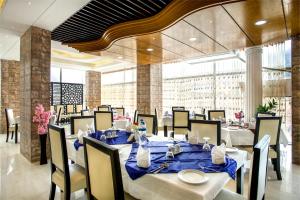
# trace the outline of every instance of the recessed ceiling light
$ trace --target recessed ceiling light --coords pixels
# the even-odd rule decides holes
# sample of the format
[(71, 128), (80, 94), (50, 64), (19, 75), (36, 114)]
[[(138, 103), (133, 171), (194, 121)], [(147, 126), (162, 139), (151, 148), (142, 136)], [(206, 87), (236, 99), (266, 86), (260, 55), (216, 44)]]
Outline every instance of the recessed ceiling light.
[(194, 37), (193, 37), (188, 39), (191, 41), (196, 41), (198, 39)]
[(152, 48), (147, 48), (146, 50), (150, 52), (154, 51), (154, 49)]
[(119, 56), (118, 59), (123, 59), (123, 57), (121, 56)]
[(214, 22), (211, 20), (209, 20), (209, 23), (212, 24)]
[(31, 4), (31, 1), (28, 1), (28, 5), (31, 6), (32, 2)]
[(258, 20), (260, 21), (256, 21), (255, 24), (256, 25), (258, 26), (266, 24), (267, 21), (265, 20)]

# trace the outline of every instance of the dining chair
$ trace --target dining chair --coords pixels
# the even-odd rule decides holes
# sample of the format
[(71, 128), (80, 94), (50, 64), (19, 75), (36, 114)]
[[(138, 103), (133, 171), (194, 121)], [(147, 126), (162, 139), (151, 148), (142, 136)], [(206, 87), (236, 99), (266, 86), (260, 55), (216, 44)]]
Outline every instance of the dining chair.
[(111, 111), (110, 107), (108, 106), (107, 106), (103, 105), (105, 106), (101, 105), (103, 106), (98, 106), (98, 111)]
[(83, 110), (83, 105), (79, 104), (78, 103), (75, 107), (76, 109), (76, 113), (81, 113), (81, 110)]
[(115, 111), (118, 115), (119, 116), (124, 116), (125, 114), (125, 108), (123, 107), (114, 107), (113, 106), (112, 111)]
[(110, 111), (96, 111), (94, 112), (95, 120), (95, 130), (97, 131), (106, 130), (112, 127), (113, 119), (113, 113)]
[(73, 116), (69, 119), (71, 119), (71, 135), (76, 134), (77, 134), (79, 129), (84, 132), (88, 130), (88, 127), (93, 127), (93, 130), (95, 130), (94, 120), (94, 116)]
[(96, 199), (119, 200), (124, 200), (124, 192), (123, 187), (121, 170), (118, 149), (89, 137), (83, 137), (84, 144), (85, 166), (86, 173), (87, 189), (88, 199), (91, 200)]
[(271, 158), (274, 169), (276, 172), (277, 178), (278, 180), (282, 180), (280, 162), (280, 142), (279, 144), (282, 117), (257, 117), (256, 120), (256, 124), (253, 147), (257, 144), (260, 139), (266, 135), (270, 135), (271, 139), (270, 144), (270, 153), (269, 157)]
[(185, 110), (185, 107), (181, 106), (172, 106), (172, 111), (177, 110)]
[(189, 127), (189, 111), (181, 110), (173, 110), (172, 114), (173, 118), (173, 132), (171, 133), (171, 137), (174, 137), (175, 134), (187, 135)]
[(225, 111), (226, 110), (208, 110), (208, 120), (217, 120), (221, 118), (221, 119), (226, 118)]
[(256, 112), (256, 117), (272, 117), (273, 115), (273, 118), (276, 114), (277, 113), (269, 112), (258, 112), (257, 114)]
[(50, 141), (51, 159), (51, 184), (49, 200), (54, 200), (55, 196), (56, 186), (58, 186), (62, 192), (63, 191), (65, 200), (69, 200), (73, 192), (86, 188), (86, 183), (85, 172), (83, 168), (75, 164), (69, 165), (68, 162), (68, 158), (66, 144), (65, 133), (64, 128), (52, 125), (48, 125), (48, 132)]
[(255, 145), (253, 154), (252, 155), (252, 164), (251, 169), (249, 175), (249, 181), (250, 185), (248, 191), (248, 199), (243, 196), (225, 189), (222, 189), (219, 193), (215, 199), (216, 200), (246, 200), (244, 199), (253, 200), (261, 200), (265, 199), (266, 186), (267, 182), (267, 170), (268, 156), (270, 140), (270, 136), (266, 135), (262, 137), (260, 141)]
[(81, 116), (90, 116), (91, 115), (89, 110), (87, 109), (83, 110), (81, 110)]
[(59, 115), (64, 115), (66, 113), (65, 110), (66, 112), (65, 107), (64, 105), (56, 105), (56, 111), (57, 113), (60, 109), (61, 110), (61, 114)]
[(67, 105), (67, 114), (71, 114), (74, 113), (74, 105)]
[(50, 106), (50, 110), (52, 114), (55, 113), (55, 107), (56, 106), (52, 105)]
[(60, 125), (59, 124), (61, 120), (62, 111), (62, 107), (57, 108), (59, 109), (57, 113), (56, 120), (56, 125)]
[(190, 120), (189, 123), (189, 127), (190, 131), (188, 137), (196, 136), (202, 143), (204, 143), (203, 138), (204, 137), (208, 137), (210, 138), (209, 142), (210, 144), (219, 145), (221, 144), (221, 123), (220, 121), (202, 120)]
[(149, 136), (156, 135), (155, 115), (142, 114), (138, 114), (137, 117), (137, 122), (139, 123), (141, 119), (143, 119), (146, 125), (146, 135)]
[(155, 129), (155, 135), (159, 134), (158, 133), (158, 117), (157, 110), (156, 107), (154, 111), (155, 111), (154, 117), (155, 115), (155, 125), (154, 123)]
[(19, 123), (18, 120), (19, 117), (14, 117), (13, 109), (7, 108), (5, 108), (6, 121), (7, 131), (7, 135), (6, 142), (8, 142), (9, 136), (10, 131), (12, 134), (11, 139), (13, 139), (14, 134), (15, 136), (15, 143), (17, 143), (17, 141), (18, 135), (17, 137), (18, 131), (19, 126), (18, 128)]
[(206, 115), (204, 114), (195, 114), (194, 116), (195, 120), (206, 120)]
[(137, 120), (138, 110), (135, 110), (134, 115), (134, 117), (133, 122), (135, 123), (139, 122)]

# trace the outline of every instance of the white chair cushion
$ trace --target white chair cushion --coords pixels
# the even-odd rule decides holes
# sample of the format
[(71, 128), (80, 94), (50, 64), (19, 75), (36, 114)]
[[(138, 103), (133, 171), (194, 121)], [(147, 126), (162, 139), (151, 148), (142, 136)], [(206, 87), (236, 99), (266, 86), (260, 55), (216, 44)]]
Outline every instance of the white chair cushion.
[[(69, 165), (70, 176), (71, 188), (71, 192), (74, 192), (78, 190), (86, 188), (86, 179), (85, 172), (83, 168), (75, 164), (71, 164), (73, 165)], [(60, 189), (64, 191), (64, 173), (57, 169), (52, 175), (52, 180)]]
[(245, 198), (241, 195), (230, 191), (225, 189), (222, 189), (219, 193), (215, 199), (216, 200), (246, 200), (246, 198)]

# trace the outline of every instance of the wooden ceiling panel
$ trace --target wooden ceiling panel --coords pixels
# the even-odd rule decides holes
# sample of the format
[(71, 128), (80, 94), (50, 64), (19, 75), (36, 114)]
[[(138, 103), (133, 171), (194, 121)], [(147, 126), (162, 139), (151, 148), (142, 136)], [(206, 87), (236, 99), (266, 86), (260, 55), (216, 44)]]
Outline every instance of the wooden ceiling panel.
[(238, 26), (220, 5), (215, 7), (212, 7), (193, 14), (185, 18), (186, 21), (196, 27), (201, 31), (210, 37), (218, 43), (228, 49), (237, 49), (242, 48), (253, 45), (253, 44)]
[[(223, 5), (226, 10), (251, 39), (256, 45), (274, 42), (281, 41), (287, 38), (284, 16), (281, 0), (249, 0), (241, 2)], [(258, 26), (254, 23), (260, 20), (267, 20), (266, 24)]]
[[(174, 25), (170, 28), (167, 29), (162, 33), (184, 43), (191, 47), (196, 49), (204, 54), (210, 54), (214, 52), (218, 52), (227, 51), (224, 47), (217, 43), (211, 38), (204, 34), (198, 29), (184, 20), (182, 20)], [(192, 38), (197, 40), (191, 41), (190, 41), (191, 37)]]
[(300, 33), (300, 0), (283, 0), (284, 12), (285, 12), (288, 35), (290, 36), (294, 36)]

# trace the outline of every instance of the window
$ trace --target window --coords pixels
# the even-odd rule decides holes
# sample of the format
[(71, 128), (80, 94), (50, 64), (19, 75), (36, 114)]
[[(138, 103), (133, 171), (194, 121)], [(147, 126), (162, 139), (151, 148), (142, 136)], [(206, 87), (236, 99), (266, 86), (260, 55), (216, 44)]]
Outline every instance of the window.
[(291, 117), (291, 100), (291, 71), (290, 73), (291, 65), (291, 41), (287, 39), (287, 41), (280, 43), (264, 47), (262, 59), (263, 63), (263, 103), (266, 103), (274, 98), (278, 102), (278, 106), (276, 110), (276, 114), (282, 117), (283, 121), (282, 122), (288, 130), (291, 129), (292, 120)]
[(85, 71), (80, 70), (68, 69), (62, 69), (62, 81), (60, 82), (67, 83), (74, 83), (85, 84)]
[(114, 72), (108, 72), (102, 73), (101, 78), (101, 104), (105, 104), (112, 105), (112, 107), (118, 107), (123, 106), (125, 109), (126, 114), (128, 112), (131, 116), (133, 115), (136, 108), (136, 69), (125, 69), (127, 70), (123, 70)]
[(185, 62), (166, 64), (163, 65), (163, 111), (170, 111), (172, 106), (185, 106), (187, 110), (193, 111), (196, 113), (201, 113), (203, 109), (207, 110), (216, 109), (226, 109), (226, 113), (229, 118), (234, 118), (234, 113), (244, 109), (245, 71), (246, 70), (245, 63), (239, 59), (231, 56), (231, 58), (222, 59), (218, 61), (212, 61), (196, 62), (191, 61)]

